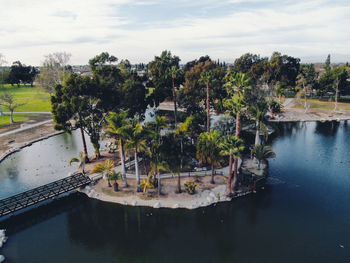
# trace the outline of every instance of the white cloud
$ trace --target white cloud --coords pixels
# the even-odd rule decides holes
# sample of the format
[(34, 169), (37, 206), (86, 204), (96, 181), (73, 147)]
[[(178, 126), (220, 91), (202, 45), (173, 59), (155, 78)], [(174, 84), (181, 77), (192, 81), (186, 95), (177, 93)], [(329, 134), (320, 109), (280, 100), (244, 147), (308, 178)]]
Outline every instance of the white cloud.
[[(128, 58), (133, 62), (146, 62), (152, 59), (154, 55), (159, 55), (162, 50), (167, 49), (178, 55), (185, 61), (207, 54), (213, 57), (230, 61), (246, 52), (252, 52), (267, 56), (276, 50), (298, 57), (313, 57), (322, 60), (328, 53), (345, 55), (343, 61), (350, 60), (348, 45), (350, 38), (348, 31), (350, 5), (335, 1), (330, 4), (328, 0), (292, 1), (276, 1), (274, 6), (271, 1), (245, 0), (209, 1), (195, 2), (177, 1), (177, 5), (183, 5), (185, 10), (191, 6), (218, 7), (223, 8), (225, 15), (196, 16), (191, 13), (171, 19), (156, 22), (146, 19), (136, 22), (122, 12), (123, 5), (136, 6), (140, 8), (162, 4), (163, 8), (172, 8), (171, 1), (100, 0), (70, 1), (66, 0), (54, 1), (39, 0), (27, 1), (14, 0), (0, 5), (5, 7), (0, 10), (0, 53), (4, 54), (8, 61), (20, 60), (28, 64), (39, 64), (45, 54), (63, 50), (73, 54), (72, 64), (86, 64), (90, 58), (103, 51), (107, 51), (121, 58)], [(145, 14), (135, 13), (136, 17)], [(270, 4), (261, 5), (262, 1)], [(155, 14), (149, 13), (150, 18)]]

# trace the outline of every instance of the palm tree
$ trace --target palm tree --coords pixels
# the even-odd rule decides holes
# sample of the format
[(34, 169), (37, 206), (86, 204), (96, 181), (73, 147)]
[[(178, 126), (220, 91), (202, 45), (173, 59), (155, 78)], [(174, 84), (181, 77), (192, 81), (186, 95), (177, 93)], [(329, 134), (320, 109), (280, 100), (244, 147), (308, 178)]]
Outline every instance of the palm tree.
[(180, 173), (182, 169), (182, 150), (180, 146), (180, 138), (174, 133), (169, 133), (162, 137), (163, 138), (162, 142), (160, 146), (160, 151), (161, 155), (165, 170), (170, 171), (173, 175), (177, 175), (178, 179), (176, 193), (181, 193), (181, 184)]
[[(162, 138), (161, 134), (161, 130), (165, 128), (169, 127), (168, 123), (165, 117), (163, 116), (156, 116), (155, 121), (146, 123), (147, 127), (147, 128), (153, 131), (154, 132), (150, 134), (151, 136), (151, 144), (150, 148), (151, 162), (152, 171), (154, 175), (157, 174), (158, 184), (158, 195), (161, 195), (161, 183), (160, 172), (164, 167), (160, 164), (159, 163), (161, 158), (160, 153), (160, 147)], [(161, 166), (159, 168), (158, 165), (160, 165)]]
[(210, 85), (214, 80), (214, 74), (211, 72), (203, 72), (200, 76), (199, 82), (202, 84), (206, 85), (206, 97), (207, 115), (207, 132), (211, 131), (210, 130), (210, 91), (209, 87)]
[(78, 159), (77, 157), (74, 157), (70, 160), (69, 165), (71, 166), (72, 163), (75, 162), (79, 163), (79, 168), (83, 169), (82, 170), (82, 173), (85, 174), (85, 169), (84, 171), (86, 160), (86, 154), (85, 156), (84, 152), (81, 152), (80, 151)]
[(236, 132), (235, 136), (239, 139), (240, 125), (240, 117), (245, 107), (244, 92), (246, 88), (249, 88), (250, 79), (243, 73), (238, 73), (230, 72), (224, 78), (225, 82), (225, 86), (229, 95), (231, 95), (231, 98), (224, 101), (224, 106), (228, 108), (229, 114), (236, 115)]
[[(236, 129), (235, 136), (239, 139), (240, 131), (240, 117), (242, 113), (246, 110), (246, 105), (247, 105), (244, 94), (245, 90), (246, 89), (250, 88), (249, 84), (251, 80), (243, 73), (239, 73), (229, 72), (224, 78), (227, 91), (228, 94), (232, 96), (230, 97), (232, 98), (224, 99), (223, 103), (225, 108), (227, 109), (226, 113), (232, 116), (232, 115), (236, 117)], [(238, 158), (235, 158), (235, 162), (234, 166), (237, 170), (238, 162)]]
[(121, 173), (119, 172), (112, 171), (114, 172), (108, 176), (109, 185), (110, 185), (110, 181), (113, 180), (114, 180), (114, 191), (118, 191), (118, 185), (117, 181), (120, 177)]
[(270, 146), (255, 145), (252, 151), (252, 156), (256, 158), (258, 161), (258, 166), (260, 170), (261, 163), (262, 161), (266, 161), (267, 159), (276, 157), (276, 155), (274, 151), (272, 150)]
[(172, 80), (172, 91), (174, 106), (174, 117), (175, 129), (177, 125), (177, 102), (175, 86), (175, 81), (180, 75), (181, 77), (182, 72), (178, 67), (174, 66), (170, 67), (172, 68), (168, 68), (167, 72), (167, 76), (171, 78)]
[(156, 161), (151, 159), (150, 163), (151, 167), (151, 169), (148, 176), (152, 176), (156, 174), (157, 175), (158, 183), (158, 196), (162, 195), (161, 194), (161, 178), (160, 171), (170, 171), (169, 167), (166, 162), (159, 162), (159, 160)]
[(113, 160), (107, 159), (104, 164), (100, 163), (95, 166), (90, 173), (98, 173), (102, 174), (103, 178), (104, 179), (108, 181), (108, 185), (110, 188), (110, 177), (112, 176), (114, 172), (113, 167), (114, 169), (114, 164)]
[(235, 116), (236, 118), (236, 130), (235, 135), (238, 139), (239, 138), (240, 132), (240, 117), (242, 113), (246, 110), (247, 104), (244, 98), (244, 97), (237, 95), (239, 94), (234, 94), (231, 98), (227, 98), (223, 100), (223, 104), (226, 109), (226, 114), (231, 116)]
[(248, 109), (249, 114), (251, 119), (255, 121), (256, 132), (255, 141), (255, 145), (259, 144), (261, 143), (260, 138), (260, 133), (262, 130), (266, 138), (268, 137), (268, 131), (267, 127), (265, 123), (266, 119), (265, 118), (266, 115), (268, 110), (268, 106), (266, 102), (264, 101), (258, 101)]
[(152, 176), (154, 176), (150, 173), (149, 172), (147, 179), (143, 179), (141, 183), (140, 184), (140, 188), (142, 188), (144, 193), (146, 193), (148, 190), (148, 188), (153, 187), (154, 187), (154, 184), (152, 182)]
[(124, 147), (125, 141), (127, 138), (127, 134), (123, 128), (124, 127), (129, 123), (127, 119), (127, 111), (122, 111), (118, 114), (114, 113), (110, 113), (110, 114), (107, 118), (108, 125), (106, 128), (106, 135), (113, 138), (117, 141), (119, 147), (120, 159), (121, 159), (122, 171), (123, 187), (128, 187), (126, 176), (125, 160)]
[(201, 162), (205, 162), (210, 164), (211, 166), (211, 183), (213, 184), (215, 183), (214, 178), (214, 166), (215, 166), (219, 165), (220, 157), (220, 150), (219, 146), (220, 140), (220, 134), (215, 130), (210, 130), (210, 132), (205, 132), (200, 135), (198, 139), (197, 146), (197, 158), (201, 160)]
[[(233, 157), (235, 158), (239, 158), (245, 147), (242, 139), (238, 139), (237, 137), (233, 136), (227, 136), (229, 137), (224, 137), (222, 143), (221, 142), (220, 147), (221, 149), (220, 154), (224, 156), (229, 156), (229, 170), (228, 177), (227, 192), (227, 196), (230, 196), (232, 193), (232, 185), (231, 181), (232, 177), (232, 163)], [(237, 179), (237, 166), (235, 166), (234, 173), (234, 186)], [(237, 163), (239, 162), (234, 162)]]
[(129, 135), (128, 136), (125, 146), (128, 152), (132, 150), (134, 151), (135, 163), (136, 185), (136, 191), (140, 193), (140, 182), (139, 165), (138, 156), (139, 152), (143, 151), (147, 151), (147, 137), (148, 133), (140, 123), (139, 124), (137, 118), (134, 118), (132, 125), (125, 126), (123, 129), (125, 129), (124, 132)]

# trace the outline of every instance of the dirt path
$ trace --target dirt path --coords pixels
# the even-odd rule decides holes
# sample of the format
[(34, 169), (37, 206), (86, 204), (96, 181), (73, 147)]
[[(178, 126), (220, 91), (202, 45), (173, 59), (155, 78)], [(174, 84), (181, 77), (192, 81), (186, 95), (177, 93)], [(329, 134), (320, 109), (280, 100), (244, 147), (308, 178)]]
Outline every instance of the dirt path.
[(6, 134), (2, 134), (0, 137), (0, 161), (6, 155), (10, 152), (23, 147), (30, 142), (42, 139), (55, 134), (60, 133), (54, 129), (54, 123), (51, 121), (46, 121), (43, 123), (36, 123), (40, 125), (34, 125), (26, 129), (21, 129), (15, 132), (10, 132)]
[(48, 123), (53, 122), (53, 120), (51, 119), (49, 120), (48, 120), (40, 122), (33, 124), (26, 124), (21, 127), (17, 129), (6, 132), (0, 134), (0, 137), (4, 137), (13, 134), (28, 130)]

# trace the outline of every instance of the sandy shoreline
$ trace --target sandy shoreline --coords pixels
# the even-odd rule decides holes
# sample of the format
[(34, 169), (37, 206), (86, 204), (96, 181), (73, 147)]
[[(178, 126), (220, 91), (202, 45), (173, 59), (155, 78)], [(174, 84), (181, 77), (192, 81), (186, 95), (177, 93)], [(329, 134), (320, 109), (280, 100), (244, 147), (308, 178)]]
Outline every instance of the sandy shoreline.
[(219, 184), (210, 189), (198, 189), (195, 194), (191, 195), (185, 192), (178, 194), (148, 198), (142, 193), (133, 194), (117, 196), (111, 196), (110, 194), (106, 194), (102, 191), (94, 186), (87, 186), (79, 191), (89, 196), (88, 197), (102, 201), (124, 205), (135, 206), (143, 206), (157, 208), (167, 208), (176, 209), (180, 208), (189, 209), (194, 209), (202, 207), (206, 207), (221, 202), (227, 202), (239, 197), (250, 194), (254, 191), (237, 192), (234, 197), (226, 197), (226, 192), (227, 186), (225, 182), (224, 184)]
[[(88, 186), (80, 191), (90, 197), (98, 200), (133, 206), (145, 206), (157, 208), (177, 208), (194, 209), (209, 206), (219, 202), (226, 202), (238, 197), (252, 193), (252, 189), (242, 189), (232, 198), (226, 196), (226, 183), (218, 178), (218, 183), (214, 185), (206, 184), (204, 188), (200, 186), (195, 195), (190, 195), (184, 192), (178, 195), (170, 194), (174, 192), (173, 189), (167, 189), (165, 196), (153, 196), (151, 199), (144, 195), (137, 193), (118, 196), (111, 194), (107, 194), (103, 191), (102, 186)], [(11, 154), (18, 151), (23, 148), (31, 145), (36, 142), (44, 140), (62, 133), (53, 129), (53, 122), (49, 122), (37, 127), (27, 130), (0, 137), (0, 163)], [(346, 112), (335, 112), (327, 110), (310, 111), (305, 113), (305, 109), (299, 109), (293, 108), (293, 103), (290, 103), (275, 119), (270, 121), (277, 122), (310, 121), (338, 121), (350, 119), (350, 113)], [(182, 179), (182, 189), (183, 183), (187, 180), (194, 180), (194, 176)], [(97, 162), (103, 161), (107, 158), (112, 158), (109, 153), (102, 159)], [(113, 157), (117, 161), (119, 157), (117, 153)], [(96, 165), (97, 161), (88, 166)], [(100, 185), (104, 183), (102, 179)]]

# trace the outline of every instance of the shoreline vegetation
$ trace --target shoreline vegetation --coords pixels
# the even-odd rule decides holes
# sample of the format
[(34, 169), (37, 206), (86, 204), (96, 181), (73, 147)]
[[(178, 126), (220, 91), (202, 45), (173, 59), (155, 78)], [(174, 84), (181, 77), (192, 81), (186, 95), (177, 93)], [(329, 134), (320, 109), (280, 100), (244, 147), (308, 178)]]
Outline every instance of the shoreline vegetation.
[[(244, 177), (250, 181), (239, 185), (233, 195), (227, 197), (227, 178), (228, 166), (215, 170), (215, 184), (210, 184), (210, 170), (185, 172), (181, 173), (181, 180), (184, 182), (193, 181), (198, 187), (193, 194), (183, 191), (179, 194), (175, 192), (177, 181), (176, 177), (170, 174), (161, 174), (164, 185), (162, 188), (162, 195), (157, 195), (157, 189), (151, 189), (146, 192), (136, 192), (134, 175), (127, 173), (128, 187), (120, 189), (116, 192), (97, 174), (90, 174), (91, 178), (95, 178), (95, 183), (78, 190), (82, 193), (86, 194), (88, 197), (102, 201), (132, 206), (144, 206), (156, 208), (169, 208), (176, 209), (178, 208), (191, 209), (213, 205), (220, 202), (225, 202), (254, 193), (264, 188), (265, 181), (268, 175), (268, 161), (264, 162), (259, 168), (257, 162), (249, 158), (249, 156), (245, 156), (239, 160), (238, 169), (241, 170), (241, 178)], [(102, 154), (104, 160), (110, 157), (107, 151)], [(88, 172), (95, 163), (90, 163), (86, 168)], [(119, 171), (121, 167), (117, 166), (114, 170)], [(144, 179), (148, 177), (144, 175), (140, 177)]]
[[(338, 121), (350, 118), (350, 106), (343, 103), (350, 88), (348, 65), (332, 65), (328, 56), (323, 69), (316, 70), (314, 64), (301, 64), (299, 59), (275, 51), (269, 59), (248, 53), (240, 57), (232, 65), (212, 60), (208, 55), (180, 66), (180, 58), (165, 50), (146, 66), (138, 67), (105, 52), (98, 55), (89, 60), (89, 74), (74, 72), (68, 65), (70, 55), (64, 52), (51, 54), (34, 81), (39, 85), (41, 95), (46, 94), (49, 99), (53, 123), (46, 122), (46, 126), (0, 135), (0, 146), (6, 156), (35, 141), (47, 138), (61, 132), (79, 131), (83, 146), (78, 157), (74, 157), (69, 161), (69, 165), (77, 162), (82, 173), (93, 177), (97, 183), (82, 190), (90, 197), (123, 204), (159, 207), (186, 208), (190, 209), (209, 205), (251, 193), (264, 186), (268, 172), (268, 160), (277, 156), (268, 144), (268, 135), (274, 132), (271, 122), (326, 120)], [(16, 110), (38, 108), (24, 99), (29, 88), (18, 89), (23, 80), (17, 79), (18, 91), (8, 85), (0, 96), (0, 103), (10, 111), (10, 123), (14, 122), (13, 115)], [(94, 156), (88, 156), (87, 139), (94, 148)], [(146, 120), (146, 109), (152, 109), (152, 117)], [(20, 63), (14, 63), (9, 72), (21, 67)], [(101, 150), (101, 143), (106, 143), (107, 151)], [(48, 100), (41, 110), (48, 109)], [(328, 99), (329, 102), (314, 99)], [(163, 108), (170, 111), (158, 111)]]
[[(96, 185), (89, 186), (79, 191), (92, 198), (103, 201), (133, 206), (146, 206), (156, 208), (179, 208), (192, 209), (212, 205), (221, 202), (231, 201), (233, 199), (253, 193), (253, 189), (240, 189), (234, 197), (225, 197), (227, 175), (215, 175), (216, 185), (209, 185), (209, 176), (200, 176), (199, 188), (195, 195), (190, 195), (184, 192), (180, 195), (167, 194), (160, 197), (154, 194), (137, 193), (131, 190), (135, 179), (128, 177), (129, 187), (124, 191), (116, 192), (106, 186), (104, 180), (100, 180)], [(10, 155), (18, 151), (35, 143), (63, 133), (62, 131), (54, 130), (53, 123), (49, 123), (31, 129), (26, 131), (22, 131), (6, 136), (0, 138), (1, 148), (3, 153), (0, 157), (0, 163)], [(350, 120), (350, 114), (345, 114), (341, 116), (337, 115), (331, 110), (324, 109), (322, 115), (311, 112), (306, 113), (295, 108), (296, 102), (290, 102), (280, 114), (281, 117), (270, 121), (275, 122), (324, 121), (329, 121)], [(117, 163), (120, 160), (115, 153), (110, 154), (106, 151), (100, 154), (104, 157), (98, 161), (91, 158), (92, 162), (87, 166), (87, 172), (94, 165), (114, 156)], [(196, 172), (192, 172), (192, 177), (182, 177), (184, 182), (194, 180)], [(252, 167), (243, 169), (248, 170), (261, 176), (262, 173)], [(175, 178), (166, 178), (166, 184), (174, 185)], [(159, 106), (160, 109), (168, 109), (168, 103), (164, 103)], [(261, 171), (266, 175), (269, 169), (265, 166)], [(245, 166), (245, 164), (249, 158), (244, 158), (242, 166)], [(167, 191), (172, 192), (171, 186)], [(258, 186), (263, 188), (263, 183)], [(206, 171), (208, 175), (211, 171)]]

